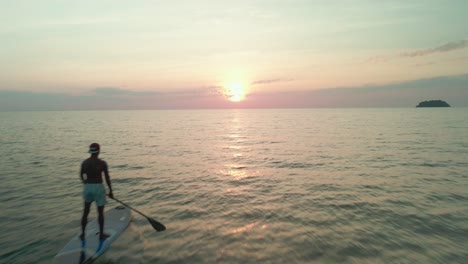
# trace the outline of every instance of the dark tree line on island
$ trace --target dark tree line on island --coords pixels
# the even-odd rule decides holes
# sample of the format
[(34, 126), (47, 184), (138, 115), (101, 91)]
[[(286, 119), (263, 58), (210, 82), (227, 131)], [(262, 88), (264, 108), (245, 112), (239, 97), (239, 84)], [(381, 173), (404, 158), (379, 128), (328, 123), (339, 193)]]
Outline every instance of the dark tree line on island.
[(450, 107), (450, 106), (447, 102), (440, 100), (430, 100), (428, 101), (424, 101), (419, 103), (416, 107)]

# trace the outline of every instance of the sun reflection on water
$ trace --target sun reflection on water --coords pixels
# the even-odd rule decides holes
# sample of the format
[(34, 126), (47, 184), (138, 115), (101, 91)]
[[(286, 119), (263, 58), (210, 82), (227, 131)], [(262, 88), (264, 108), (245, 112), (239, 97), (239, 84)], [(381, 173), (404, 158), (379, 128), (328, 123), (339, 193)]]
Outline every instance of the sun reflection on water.
[(268, 225), (264, 224), (260, 226), (259, 226), (260, 222), (259, 221), (257, 222), (250, 223), (241, 227), (230, 230), (223, 234), (225, 235), (229, 235), (241, 233), (247, 232), (255, 228), (256, 227), (258, 227), (263, 230), (264, 229), (268, 228)]
[(246, 167), (243, 167), (239, 165), (238, 164), (235, 168), (231, 165), (227, 165), (226, 167), (230, 167), (232, 169), (225, 170), (221, 170), (220, 173), (224, 175), (230, 176), (232, 179), (239, 180), (246, 178), (250, 176), (246, 171), (242, 169)]

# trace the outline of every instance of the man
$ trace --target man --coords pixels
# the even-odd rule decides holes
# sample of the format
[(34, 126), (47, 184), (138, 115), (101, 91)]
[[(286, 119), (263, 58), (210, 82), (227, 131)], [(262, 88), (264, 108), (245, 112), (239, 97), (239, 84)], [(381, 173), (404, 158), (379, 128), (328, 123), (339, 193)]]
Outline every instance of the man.
[(84, 185), (83, 197), (84, 199), (84, 209), (81, 223), (82, 227), (82, 232), (80, 236), (81, 241), (85, 239), (85, 229), (87, 224), (87, 220), (90, 208), (92, 202), (95, 201), (98, 209), (98, 219), (100, 230), (100, 239), (105, 239), (110, 236), (104, 233), (104, 206), (106, 202), (106, 196), (105, 189), (103, 184), (102, 175), (104, 173), (106, 182), (109, 189), (109, 197), (113, 199), (113, 195), (110, 178), (108, 171), (107, 163), (104, 161), (98, 158), (100, 147), (98, 143), (92, 143), (89, 148), (90, 158), (83, 161), (81, 166), (80, 177)]

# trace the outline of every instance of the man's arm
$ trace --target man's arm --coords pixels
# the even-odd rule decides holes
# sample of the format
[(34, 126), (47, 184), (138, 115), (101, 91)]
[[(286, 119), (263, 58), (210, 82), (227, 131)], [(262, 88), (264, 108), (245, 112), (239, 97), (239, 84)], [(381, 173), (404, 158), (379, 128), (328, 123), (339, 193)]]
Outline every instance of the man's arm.
[(80, 168), (80, 178), (83, 184), (87, 183), (86, 182), (86, 181), (83, 176), (84, 172), (83, 167), (83, 163)]
[(104, 167), (105, 180), (109, 189), (109, 197), (113, 199), (113, 193), (112, 189), (111, 182), (108, 170), (107, 163), (103, 163), (105, 164)]

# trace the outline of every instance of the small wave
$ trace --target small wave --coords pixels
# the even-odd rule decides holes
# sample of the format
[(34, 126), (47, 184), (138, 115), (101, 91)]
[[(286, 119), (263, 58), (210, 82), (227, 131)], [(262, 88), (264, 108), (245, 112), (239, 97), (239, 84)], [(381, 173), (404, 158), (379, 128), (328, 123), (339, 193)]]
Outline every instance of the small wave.
[(149, 179), (145, 177), (140, 177), (128, 176), (130, 177), (122, 178), (112, 178), (112, 182), (114, 183), (114, 182), (119, 184), (124, 183), (133, 183), (137, 182), (141, 184), (143, 182)]
[(427, 197), (428, 200), (432, 201), (436, 201), (455, 202), (466, 202), (468, 201), (468, 197), (467, 195), (463, 195), (450, 193), (438, 193), (436, 194), (432, 194)]
[(382, 253), (382, 251), (374, 246), (368, 243), (361, 243), (354, 241), (349, 241), (351, 242), (347, 244), (342, 248), (337, 250), (337, 257), (339, 258), (343, 258), (343, 261), (348, 259), (351, 258), (362, 258), (364, 259), (372, 257), (379, 257)]
[(310, 163), (292, 162), (288, 162), (275, 161), (269, 163), (276, 164), (272, 167), (281, 168), (300, 169), (314, 168), (318, 167), (323, 166), (326, 164), (324, 163)]
[(320, 192), (341, 191), (342, 189), (342, 187), (338, 185), (334, 184), (329, 184), (325, 183), (323, 184), (319, 184), (308, 187), (307, 190), (313, 192)]
[(362, 185), (362, 188), (366, 189), (377, 190), (383, 190), (385, 189), (377, 185)]
[(12, 250), (1, 255), (0, 254), (0, 258), (5, 258), (19, 254), (25, 253), (31, 251), (31, 249), (44, 243), (44, 239), (39, 239), (35, 241), (34, 241), (23, 246)]
[(126, 170), (140, 170), (145, 168), (147, 167), (141, 166), (129, 166), (128, 164), (125, 164), (121, 165), (117, 165), (112, 167), (112, 169), (117, 171)]
[(407, 201), (399, 199), (395, 200), (396, 199), (389, 199), (384, 202), (391, 204), (401, 207), (401, 206), (410, 207), (416, 207), (415, 203), (411, 202), (412, 201)]
[(245, 166), (233, 166), (229, 168), (234, 169), (240, 170), (248, 168)]
[(367, 202), (354, 202), (350, 203), (332, 204), (328, 205), (328, 206), (340, 209), (353, 210), (366, 208), (370, 208), (375, 207), (375, 204), (374, 204)]
[(425, 167), (447, 167), (447, 164), (441, 164), (427, 163), (424, 163), (420, 164), (420, 166)]
[(202, 210), (189, 209), (185, 209), (177, 212), (174, 214), (174, 218), (178, 220), (183, 220), (190, 219), (199, 218), (205, 215), (206, 215), (206, 211)]

